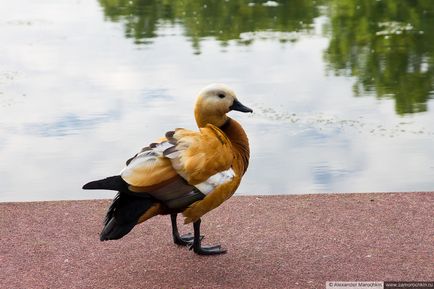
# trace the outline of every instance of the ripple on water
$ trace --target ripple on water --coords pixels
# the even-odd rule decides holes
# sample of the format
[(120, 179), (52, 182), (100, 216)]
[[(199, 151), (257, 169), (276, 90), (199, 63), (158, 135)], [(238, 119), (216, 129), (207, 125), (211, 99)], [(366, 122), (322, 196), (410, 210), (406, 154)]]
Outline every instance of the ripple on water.
[(391, 124), (385, 124), (370, 120), (366, 120), (363, 116), (353, 119), (346, 118), (344, 119), (335, 115), (323, 113), (299, 113), (279, 111), (274, 108), (268, 107), (261, 105), (256, 105), (257, 109), (251, 117), (263, 119), (283, 123), (297, 124), (300, 129), (313, 128), (321, 131), (324, 130), (335, 130), (350, 131), (354, 133), (365, 134), (382, 137), (398, 137), (404, 135), (434, 135), (434, 132), (418, 125), (410, 121), (402, 121)]

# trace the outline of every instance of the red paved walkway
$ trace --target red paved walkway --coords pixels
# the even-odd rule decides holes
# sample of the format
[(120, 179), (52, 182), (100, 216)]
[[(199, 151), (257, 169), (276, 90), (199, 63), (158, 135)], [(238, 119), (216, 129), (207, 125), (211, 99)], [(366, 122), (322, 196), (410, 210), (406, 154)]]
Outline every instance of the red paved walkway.
[[(260, 197), (235, 197), (205, 217), (202, 222), (203, 232), (206, 236), (203, 244), (219, 242), (229, 251), (225, 256), (197, 256), (185, 248), (179, 248), (171, 243), (169, 217), (158, 217), (138, 227), (120, 241), (102, 242), (98, 240), (102, 219), (110, 201), (78, 201), (15, 203), (0, 203), (0, 288), (323, 288), (326, 280), (372, 281), (395, 280), (434, 280), (434, 193), (403, 193), (399, 194), (355, 194)], [(192, 230), (188, 225), (183, 231)]]

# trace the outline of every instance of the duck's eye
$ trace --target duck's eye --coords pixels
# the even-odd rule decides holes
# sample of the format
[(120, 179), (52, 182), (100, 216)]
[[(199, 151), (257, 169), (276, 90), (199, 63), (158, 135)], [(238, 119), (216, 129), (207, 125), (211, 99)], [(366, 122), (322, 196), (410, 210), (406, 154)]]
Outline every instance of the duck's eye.
[(225, 98), (225, 94), (220, 93), (219, 92), (218, 97), (222, 99)]

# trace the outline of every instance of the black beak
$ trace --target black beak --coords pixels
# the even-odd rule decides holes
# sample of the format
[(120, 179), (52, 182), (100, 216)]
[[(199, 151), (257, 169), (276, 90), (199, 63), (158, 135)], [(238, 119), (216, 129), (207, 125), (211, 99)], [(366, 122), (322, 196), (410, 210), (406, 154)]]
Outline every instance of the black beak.
[(236, 99), (235, 98), (233, 103), (229, 108), (230, 110), (234, 110), (242, 112), (248, 112), (252, 113), (253, 111), (253, 110), (245, 106), (240, 102)]

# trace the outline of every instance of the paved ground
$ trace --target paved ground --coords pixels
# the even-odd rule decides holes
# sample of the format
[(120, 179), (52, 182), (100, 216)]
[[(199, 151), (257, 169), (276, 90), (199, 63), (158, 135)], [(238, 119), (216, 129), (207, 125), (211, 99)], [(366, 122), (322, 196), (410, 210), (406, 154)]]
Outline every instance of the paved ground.
[[(434, 193), (378, 194), (347, 194), (259, 197), (235, 197), (205, 217), (202, 222), (203, 232), (206, 236), (204, 243), (221, 243), (228, 251), (227, 255), (209, 257), (197, 256), (185, 248), (179, 248), (171, 243), (169, 217), (157, 217), (138, 227), (120, 241), (100, 242), (98, 238), (104, 213), (109, 204), (108, 200), (17, 203), (0, 203), (0, 288), (281, 288), (325, 288), (325, 280), (365, 281), (404, 280), (434, 280)], [(192, 226), (185, 226), (182, 231), (190, 231)]]

